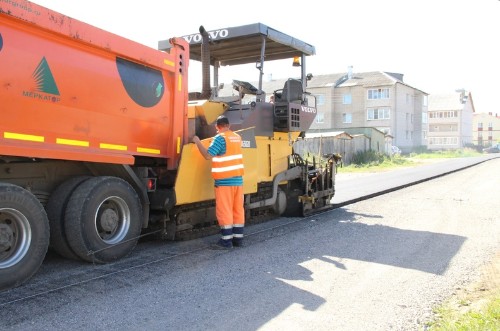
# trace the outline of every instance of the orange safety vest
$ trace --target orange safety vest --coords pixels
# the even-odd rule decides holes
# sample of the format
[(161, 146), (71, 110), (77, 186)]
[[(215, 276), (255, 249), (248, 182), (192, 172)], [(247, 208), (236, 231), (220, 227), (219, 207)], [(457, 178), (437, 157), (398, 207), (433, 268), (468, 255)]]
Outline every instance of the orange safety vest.
[(243, 176), (244, 172), (242, 149), (241, 145), (242, 143), (241, 137), (237, 134), (231, 131), (226, 131), (219, 134), (225, 139), (226, 145), (226, 153), (223, 155), (214, 156), (212, 159), (212, 177), (215, 179), (223, 179), (238, 176)]

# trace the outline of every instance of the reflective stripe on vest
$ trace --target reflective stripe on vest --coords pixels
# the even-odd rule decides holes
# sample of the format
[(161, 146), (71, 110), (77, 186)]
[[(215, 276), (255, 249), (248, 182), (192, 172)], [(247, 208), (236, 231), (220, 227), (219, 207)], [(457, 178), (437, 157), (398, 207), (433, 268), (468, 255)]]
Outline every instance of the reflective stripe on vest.
[(214, 156), (212, 159), (212, 177), (215, 179), (223, 179), (238, 176), (243, 176), (244, 172), (243, 159), (241, 145), (241, 137), (237, 134), (231, 131), (227, 131), (219, 134), (225, 139), (226, 145), (226, 154), (219, 156)]

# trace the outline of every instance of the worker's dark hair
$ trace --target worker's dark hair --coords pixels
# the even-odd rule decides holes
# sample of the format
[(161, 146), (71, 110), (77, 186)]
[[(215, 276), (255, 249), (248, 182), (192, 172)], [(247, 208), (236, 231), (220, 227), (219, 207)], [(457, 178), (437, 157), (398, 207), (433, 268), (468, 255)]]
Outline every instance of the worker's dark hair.
[(216, 123), (219, 126), (224, 126), (229, 125), (229, 121), (227, 117), (223, 115), (222, 115), (217, 118)]

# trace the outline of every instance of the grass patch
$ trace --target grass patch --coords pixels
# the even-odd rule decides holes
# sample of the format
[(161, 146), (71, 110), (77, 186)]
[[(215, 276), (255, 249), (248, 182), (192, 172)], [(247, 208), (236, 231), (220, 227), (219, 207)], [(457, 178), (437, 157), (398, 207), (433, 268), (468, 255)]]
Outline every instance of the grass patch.
[(467, 148), (458, 150), (442, 151), (435, 151), (429, 152), (429, 151), (422, 153), (411, 153), (410, 156), (411, 158), (420, 159), (447, 158), (468, 157), (478, 156), (483, 155), (477, 151), (473, 149)]
[[(469, 310), (462, 314), (460, 307), (453, 307), (449, 304), (438, 308), (434, 311), (436, 319), (428, 324), (427, 330), (438, 331), (493, 331), (500, 330), (500, 297), (499, 295), (486, 301), (480, 308)], [(461, 302), (462, 307), (471, 305), (471, 302)]]
[(376, 172), (387, 171), (395, 168), (413, 166), (422, 164), (422, 160), (444, 159), (464, 157), (471, 157), (483, 155), (473, 149), (467, 149), (452, 151), (428, 151), (420, 153), (412, 153), (408, 155), (397, 155), (389, 156), (385, 154), (372, 151), (365, 151), (356, 153), (353, 157), (351, 164), (339, 166), (338, 172), (352, 173), (367, 172)]
[(416, 162), (406, 157), (399, 155), (389, 156), (385, 154), (379, 153), (372, 151), (368, 151), (364, 152), (359, 152), (354, 155), (351, 164), (342, 166), (338, 168), (338, 172), (378, 172), (392, 170), (390, 169), (401, 167), (412, 166), (416, 165)]

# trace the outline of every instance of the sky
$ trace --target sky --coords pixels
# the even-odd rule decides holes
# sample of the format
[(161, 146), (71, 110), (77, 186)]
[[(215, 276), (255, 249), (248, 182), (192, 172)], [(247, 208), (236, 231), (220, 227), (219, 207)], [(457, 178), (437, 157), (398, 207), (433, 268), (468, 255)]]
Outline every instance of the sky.
[[(209, 30), (255, 23), (261, 23), (315, 46), (316, 55), (307, 58), (306, 72), (315, 75), (338, 73), (346, 73), (349, 66), (353, 66), (353, 72), (383, 71), (404, 74), (404, 83), (430, 94), (452, 93), (458, 89), (465, 89), (471, 93), (476, 112), (490, 112), (500, 115), (500, 104), (496, 97), (499, 93), (500, 67), (499, 35), (500, 31), (500, 0), (345, 0), (341, 1), (309, 0), (302, 3), (298, 1), (269, 0), (239, 1), (230, 0), (173, 2), (165, 0), (126, 1), (122, 0), (33, 0), (32, 2), (156, 49), (160, 40), (196, 33), (200, 25)], [(272, 65), (265, 65), (265, 77), (282, 78), (300, 75), (292, 72), (293, 68), (282, 61)], [(234, 72), (225, 73), (222, 67), (219, 82), (230, 83), (233, 79), (253, 81), (247, 77), (236, 77)], [(197, 72), (190, 78), (190, 89), (200, 84), (201, 74)], [(254, 81), (258, 80), (258, 71), (252, 75)], [(194, 72), (197, 67), (193, 64), (189, 67)]]

